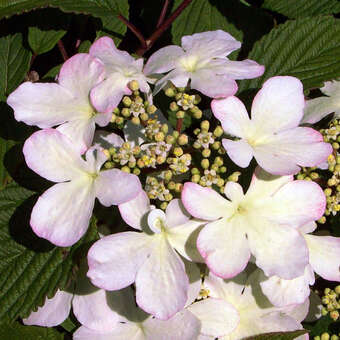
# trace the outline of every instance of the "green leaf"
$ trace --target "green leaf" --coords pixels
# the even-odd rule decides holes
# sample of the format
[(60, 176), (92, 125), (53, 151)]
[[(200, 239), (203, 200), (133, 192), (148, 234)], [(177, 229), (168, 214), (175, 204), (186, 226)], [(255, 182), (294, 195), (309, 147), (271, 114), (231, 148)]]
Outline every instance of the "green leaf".
[(19, 322), (15, 322), (10, 324), (4, 324), (0, 326), (0, 339), (21, 340), (23, 339), (28, 340), (63, 340), (64, 338), (63, 334), (59, 333), (58, 331), (53, 328), (40, 327), (32, 326), (24, 326), (18, 323)]
[[(190, 114), (186, 112), (183, 120), (182, 127), (181, 131), (183, 131), (190, 126), (192, 122), (192, 118)], [(177, 124), (176, 112), (175, 112), (168, 110), (168, 120), (171, 125), (172, 125), (175, 129)]]
[(296, 330), (298, 331), (282, 332), (278, 332), (266, 333), (259, 335), (250, 337), (245, 339), (246, 340), (291, 340), (295, 339), (300, 336), (308, 332), (307, 330)]
[(66, 31), (62, 30), (52, 30), (44, 31), (36, 27), (29, 27), (28, 34), (28, 38), (29, 44), (35, 54), (39, 55), (47, 52), (51, 50), (61, 38), (65, 35)]
[[(224, 9), (227, 5), (225, 0), (214, 1), (214, 5), (209, 0), (194, 0), (190, 4), (172, 24), (171, 32), (173, 37), (173, 41), (175, 44), (179, 44), (183, 35), (190, 35), (194, 33), (215, 30), (220, 29), (226, 31), (238, 40), (242, 41), (243, 35), (242, 31), (238, 30), (233, 24), (232, 25), (218, 8)], [(182, 2), (182, 0), (175, 0), (173, 8), (176, 9)]]
[(5, 184), (5, 182), (8, 177), (8, 174), (6, 169), (3, 163), (6, 152), (16, 143), (12, 141), (8, 141), (0, 137), (0, 190)]
[(312, 16), (316, 16), (324, 14), (329, 14), (336, 13), (340, 12), (340, 2), (337, 0), (280, 0), (265, 0), (262, 7), (270, 10), (284, 15), (290, 18), (294, 18)]
[(69, 317), (61, 324), (59, 325), (62, 327), (67, 331), (71, 333), (73, 333), (76, 329), (77, 328), (79, 327), (73, 322), (71, 317)]
[(7, 36), (0, 38), (0, 70), (1, 68), (0, 77), (0, 101), (5, 99), (6, 95), (10, 93), (23, 81), (25, 76), (29, 69), (31, 56), (31, 52), (23, 47), (22, 34), (18, 33), (16, 34)]
[(40, 7), (44, 7), (50, 4), (52, 2), (49, 0), (2, 0), (0, 3), (0, 19), (4, 17), (8, 17), (15, 14), (20, 14), (20, 13), (29, 11)]
[(62, 66), (62, 64), (55, 66), (46, 73), (43, 77), (43, 79), (51, 78), (54, 79), (58, 74)]
[(39, 238), (34, 234), (29, 225), (29, 221), (32, 208), (36, 200), (32, 192), (21, 187), (14, 183), (7, 186), (4, 190), (0, 191), (0, 322), (15, 320), (18, 317), (27, 317), (31, 312), (44, 303), (46, 296), (52, 297), (58, 288), (65, 289), (69, 284), (77, 256), (84, 256), (83, 248), (88, 248), (90, 242), (98, 238), (95, 226), (96, 221), (92, 220), (91, 226), (86, 236), (71, 248), (59, 248), (54, 246), (47, 241)]
[(91, 45), (91, 42), (88, 40), (86, 40), (82, 42), (79, 47), (78, 50), (79, 53), (88, 53)]
[(325, 81), (340, 77), (340, 20), (332, 17), (320, 16), (322, 17), (303, 18), (292, 21), (288, 21), (274, 29), (255, 44), (251, 52), (249, 53), (248, 58), (256, 61), (266, 67), (265, 71), (262, 77), (249, 80), (243, 80), (239, 82), (239, 93), (246, 90), (260, 88), (265, 80), (273, 76), (282, 75), (288, 75), (297, 77), (303, 82), (305, 90), (315, 87), (320, 87)]

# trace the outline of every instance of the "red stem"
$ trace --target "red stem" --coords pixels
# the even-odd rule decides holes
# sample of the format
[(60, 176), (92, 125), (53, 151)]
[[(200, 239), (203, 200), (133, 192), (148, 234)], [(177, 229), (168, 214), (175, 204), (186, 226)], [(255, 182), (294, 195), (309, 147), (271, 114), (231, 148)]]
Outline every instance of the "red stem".
[(178, 131), (180, 133), (182, 129), (183, 119), (184, 118), (180, 118), (178, 119), (177, 120), (176, 127), (176, 131)]
[(131, 23), (123, 16), (120, 13), (118, 16), (118, 19), (122, 21), (135, 35), (140, 41), (143, 48), (146, 48), (147, 46), (145, 39), (141, 32)]
[(68, 58), (69, 58), (63, 43), (62, 40), (59, 40), (57, 44), (60, 52), (65, 62)]
[(169, 2), (169, 0), (165, 0), (164, 3), (160, 16), (158, 20), (156, 28), (159, 28), (163, 22), (165, 18), (166, 13), (168, 8)]
[(157, 28), (155, 32), (146, 40), (146, 45), (144, 48), (143, 46), (136, 51), (136, 55), (142, 56), (146, 51), (150, 49), (155, 42), (169, 27), (172, 23), (182, 12), (191, 2), (193, 0), (183, 0), (183, 1), (178, 7), (172, 14), (169, 18), (164, 21), (161, 26)]

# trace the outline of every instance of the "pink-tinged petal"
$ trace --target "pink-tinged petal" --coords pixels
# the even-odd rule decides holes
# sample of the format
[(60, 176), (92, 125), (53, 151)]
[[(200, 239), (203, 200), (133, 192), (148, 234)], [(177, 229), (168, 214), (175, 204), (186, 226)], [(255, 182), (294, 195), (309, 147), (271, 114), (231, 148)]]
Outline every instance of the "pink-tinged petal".
[(296, 230), (288, 226), (279, 226), (264, 219), (260, 219), (254, 215), (254, 220), (250, 221), (249, 227), (247, 229), (248, 242), (252, 253), (256, 259), (256, 265), (263, 270), (267, 277), (276, 275), (287, 280), (303, 275), (305, 268), (309, 261), (308, 256), (308, 249), (305, 241), (302, 235)]
[(191, 78), (191, 88), (197, 90), (207, 96), (213, 98), (219, 98), (226, 97), (234, 95), (237, 91), (238, 87), (236, 81), (227, 74), (223, 74), (219, 73), (213, 69), (208, 69), (202, 68), (192, 73)]
[(309, 251), (310, 263), (316, 273), (325, 279), (331, 281), (335, 281), (340, 282), (340, 238), (328, 236), (324, 236), (304, 235), (306, 241), (308, 246)]
[(142, 226), (146, 225), (146, 215), (150, 209), (150, 201), (145, 191), (141, 191), (134, 199), (130, 200), (125, 203), (123, 203), (118, 206), (121, 216), (126, 223), (133, 228), (141, 230)]
[(114, 133), (112, 133), (102, 130), (98, 130), (95, 132), (94, 139), (94, 144), (99, 146), (103, 148), (104, 149), (108, 149), (112, 147), (116, 147), (117, 148), (121, 147), (124, 142), (124, 139), (118, 135)]
[(22, 121), (29, 125), (35, 125), (41, 128), (50, 128), (56, 125), (66, 122), (69, 118), (74, 109), (74, 99), (72, 93), (58, 84), (50, 83), (38, 83), (26, 82), (21, 85), (13, 92), (9, 96), (7, 100), (8, 105), (12, 107), (14, 111), (14, 116), (17, 121)]
[(71, 307), (71, 303), (73, 296), (73, 294), (64, 291), (58, 290), (53, 298), (49, 299), (47, 297), (44, 304), (41, 308), (40, 306), (37, 311), (30, 314), (28, 318), (23, 319), (23, 323), (26, 325), (33, 325), (47, 327), (53, 327), (61, 324), (68, 316), (70, 312)]
[(167, 229), (167, 234), (168, 240), (172, 247), (178, 251), (183, 257), (190, 261), (199, 262), (204, 262), (204, 261), (198, 251), (196, 244), (198, 235), (203, 226), (206, 222), (201, 220), (197, 220), (193, 219), (181, 225)]
[(115, 311), (111, 309), (111, 304), (115, 303), (115, 295), (111, 292), (106, 292), (105, 290), (94, 287), (89, 286), (89, 290), (84, 293), (80, 294), (75, 294), (72, 302), (73, 310), (74, 314), (79, 322), (89, 328), (95, 330), (104, 332), (108, 332), (113, 329), (115, 324), (119, 321), (120, 317)]
[(240, 167), (245, 168), (249, 166), (250, 162), (253, 157), (254, 152), (252, 147), (243, 139), (237, 141), (233, 141), (228, 139), (223, 139), (222, 142), (223, 146), (231, 160)]
[(340, 108), (340, 104), (336, 102), (335, 98), (323, 97), (313, 99), (306, 101), (306, 106), (304, 110), (304, 115), (302, 119), (301, 124), (307, 123), (309, 124), (313, 124), (319, 121), (331, 113), (334, 112)]
[(238, 183), (233, 182), (229, 181), (225, 186), (224, 191), (224, 193), (228, 199), (234, 202), (238, 202), (242, 200), (244, 197), (243, 189), (241, 185)]
[(212, 100), (211, 107), (213, 112), (216, 118), (220, 120), (223, 128), (226, 133), (242, 138), (246, 136), (246, 133), (250, 126), (250, 120), (246, 109), (244, 105), (237, 97), (232, 96), (224, 99)]
[(126, 52), (121, 50), (117, 49), (112, 39), (108, 37), (102, 37), (95, 41), (92, 45), (89, 51), (90, 55), (99, 59), (103, 62), (106, 67), (110, 67), (112, 65), (121, 65), (134, 63), (135, 59)]
[[(254, 155), (259, 164), (266, 170), (274, 174), (285, 175), (297, 173), (295, 168), (300, 169), (296, 165), (312, 167), (319, 164), (326, 160), (333, 150), (331, 145), (323, 142), (323, 137), (319, 132), (311, 128), (302, 127), (295, 128), (280, 132), (274, 135), (267, 136), (265, 142), (254, 146)], [(294, 169), (294, 172), (288, 172), (287, 167)], [(281, 164), (284, 162), (288, 164)]]
[(141, 328), (136, 325), (132, 323), (116, 323), (113, 331), (107, 332), (97, 330), (93, 330), (84, 326), (82, 326), (76, 330), (76, 331), (73, 335), (73, 340), (123, 340), (121, 339), (145, 340), (145, 337)]
[(94, 58), (88, 54), (81, 53), (73, 56), (66, 61), (63, 65), (59, 73), (58, 80), (59, 84), (70, 91), (75, 97), (81, 101), (88, 102), (88, 97), (91, 89), (103, 80), (105, 75), (104, 72), (104, 66), (99, 60)]
[(292, 175), (288, 176), (276, 176), (269, 173), (262, 169), (261, 167), (257, 166), (255, 169), (251, 182), (250, 186), (245, 196), (249, 199), (265, 199), (271, 196), (277, 192), (282, 186), (294, 180), (294, 178)]
[(165, 224), (166, 217), (164, 211), (160, 209), (154, 209), (150, 211), (150, 212), (147, 216), (147, 221), (148, 225), (152, 232), (156, 233), (157, 234), (161, 233), (162, 229)]
[(194, 217), (206, 220), (214, 220), (219, 218), (223, 216), (231, 216), (233, 213), (233, 208), (231, 203), (225, 199), (214, 190), (209, 188), (205, 188), (197, 184), (190, 182), (184, 184), (182, 192), (182, 201), (187, 211)]
[(182, 46), (185, 50), (191, 53), (195, 53), (199, 55), (203, 58), (210, 58), (225, 57), (233, 51), (241, 47), (241, 43), (238, 41), (228, 33), (224, 31), (220, 30), (210, 31), (198, 33), (192, 34), (194, 35), (183, 36), (181, 40)]
[[(287, 306), (281, 309), (281, 311), (294, 318), (296, 321), (301, 322), (305, 319), (308, 314), (309, 310), (310, 304), (309, 298), (306, 298), (306, 299), (303, 303)], [(312, 293), (312, 291), (309, 292)]]
[(320, 89), (325, 95), (330, 96), (335, 96), (339, 95), (340, 91), (340, 81), (334, 80), (330, 81), (328, 81), (324, 83), (324, 86)]
[(186, 308), (192, 313), (200, 320), (202, 325), (201, 332), (202, 334), (217, 337), (226, 335), (230, 333), (237, 327), (240, 320), (239, 314), (235, 307), (226, 301), (221, 299), (210, 298), (194, 303)]
[(310, 222), (300, 227), (299, 228), (300, 233), (305, 234), (312, 233), (317, 227), (317, 225), (315, 221), (311, 221), (313, 222)]
[(96, 192), (96, 196), (99, 200), (104, 206), (118, 205), (126, 202), (134, 198), (139, 194), (142, 189), (139, 179), (136, 175), (126, 173), (120, 170), (116, 169), (106, 170), (100, 172), (95, 180)]
[(57, 130), (66, 136), (71, 140), (73, 144), (78, 150), (79, 154), (83, 154), (90, 147), (92, 143), (95, 130), (95, 122), (91, 119), (86, 120), (84, 119), (80, 119), (78, 120), (74, 120), (63, 124), (58, 127)]
[(189, 80), (190, 74), (187, 72), (181, 69), (174, 69), (167, 74), (156, 82), (154, 92), (153, 90), (153, 95), (155, 95), (170, 81), (177, 87), (186, 87)]
[(198, 340), (215, 340), (215, 337), (213, 336), (208, 336), (200, 334), (197, 339)]
[(273, 276), (269, 278), (264, 278), (264, 280), (260, 282), (261, 288), (263, 292), (267, 297), (271, 303), (275, 306), (281, 307), (294, 304), (302, 304), (308, 297), (310, 293), (310, 288), (309, 286), (314, 284), (315, 280), (314, 274), (313, 270), (310, 265), (307, 265), (303, 275), (291, 280), (284, 280), (277, 276)]
[(234, 61), (226, 60), (226, 61), (223, 66), (223, 69), (228, 76), (233, 79), (250, 79), (254, 78), (259, 77), (264, 73), (265, 67), (252, 60), (246, 59), (248, 60), (238, 61)]
[(158, 73), (165, 73), (175, 68), (176, 62), (178, 58), (184, 55), (183, 49), (179, 46), (171, 45), (160, 49), (151, 55), (148, 60), (144, 68), (144, 73), (147, 75)]
[(91, 102), (98, 112), (106, 113), (110, 112), (117, 107), (122, 98), (126, 94), (131, 94), (131, 91), (128, 89), (127, 84), (130, 79), (117, 72), (115, 72), (110, 74), (110, 76), (92, 89), (90, 93)]
[(177, 199), (173, 199), (168, 205), (166, 209), (166, 220), (167, 226), (171, 228), (174, 227), (184, 224), (189, 221), (190, 217), (190, 215), (185, 209), (181, 200)]
[(287, 224), (292, 227), (296, 228), (310, 222), (320, 219), (324, 212), (326, 204), (326, 198), (320, 186), (314, 182), (310, 181), (296, 180), (286, 184), (277, 191), (274, 196), (268, 199), (263, 209), (267, 211), (263, 212), (270, 220), (280, 224)]
[[(261, 318), (258, 319), (258, 326), (262, 333), (276, 332), (283, 331), (293, 331), (303, 329), (302, 325), (296, 320), (292, 316), (286, 315), (281, 312), (274, 312), (269, 314), (265, 315)], [(305, 339), (304, 337), (300, 338), (300, 337), (295, 340)], [(257, 334), (252, 334), (255, 335)]]
[(101, 126), (99, 127), (104, 127), (108, 125), (110, 122), (112, 117), (112, 113), (110, 112), (106, 113), (99, 113), (95, 115), (94, 119), (97, 125)]
[(229, 222), (225, 219), (221, 219), (210, 223), (203, 228), (198, 237), (197, 244), (198, 249), (210, 270), (216, 275), (223, 278), (230, 278), (235, 276), (244, 270), (250, 258), (250, 251), (245, 233), (242, 224), (237, 220), (233, 220)]
[(269, 79), (263, 84), (262, 89), (258, 92), (253, 101), (251, 113), (252, 120), (257, 128), (258, 131), (269, 134), (298, 126), (303, 115), (304, 103), (303, 86), (300, 80), (294, 77), (286, 76), (277, 76)]
[(93, 174), (97, 174), (100, 170), (102, 166), (107, 160), (108, 156), (104, 153), (102, 148), (97, 146), (94, 146), (87, 150), (85, 157), (88, 167), (90, 171), (89, 172)]
[(90, 249), (88, 253), (88, 258), (89, 270), (87, 275), (95, 286), (108, 290), (117, 290), (127, 287), (135, 281), (136, 274), (152, 251), (153, 246), (150, 237), (142, 233), (134, 232), (123, 232), (104, 237), (95, 243)]
[(85, 233), (88, 227), (94, 205), (95, 197), (94, 187), (91, 182), (86, 178), (82, 178), (69, 182), (56, 184), (42, 194), (33, 208), (30, 221), (31, 226), (34, 232), (40, 237), (44, 238), (61, 247), (67, 247), (76, 243)]
[(196, 339), (200, 332), (201, 325), (199, 321), (193, 314), (186, 310), (182, 310), (168, 320), (161, 320), (151, 317), (146, 320), (143, 324), (143, 328), (145, 332), (146, 338), (148, 340), (189, 340)]
[(140, 268), (137, 274), (135, 283), (136, 289), (136, 301), (139, 307), (145, 311), (162, 320), (167, 320), (183, 308), (187, 300), (187, 293), (189, 285), (189, 281), (185, 271), (183, 262), (170, 245), (163, 235), (157, 235), (158, 239), (157, 244), (150, 255)]
[(78, 178), (82, 176), (87, 167), (85, 162), (81, 158), (75, 145), (65, 136), (56, 130), (52, 129), (47, 129), (34, 132), (26, 141), (23, 148), (23, 153), (28, 167), (41, 176), (53, 182), (60, 182)]

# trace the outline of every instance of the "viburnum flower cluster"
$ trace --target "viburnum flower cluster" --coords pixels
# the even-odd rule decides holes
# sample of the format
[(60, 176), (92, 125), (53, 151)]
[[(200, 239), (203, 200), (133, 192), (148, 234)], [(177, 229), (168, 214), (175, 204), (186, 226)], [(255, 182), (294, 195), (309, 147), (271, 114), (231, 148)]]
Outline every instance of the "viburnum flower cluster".
[[(312, 234), (326, 207), (326, 196), (318, 183), (293, 178), (304, 167), (316, 167), (326, 162), (333, 150), (320, 133), (309, 126), (331, 112), (339, 113), (338, 82), (327, 82), (322, 90), (327, 96), (305, 102), (301, 80), (288, 76), (276, 76), (265, 81), (253, 100), (250, 117), (245, 106), (237, 96), (237, 80), (254, 78), (263, 75), (264, 67), (252, 60), (234, 61), (227, 58), (230, 53), (240, 48), (242, 44), (225, 31), (217, 30), (182, 37), (182, 46), (167, 46), (155, 52), (146, 62), (116, 48), (111, 38), (102, 37), (93, 44), (88, 53), (76, 54), (63, 64), (55, 83), (23, 83), (7, 98), (17, 120), (41, 128), (25, 141), (23, 151), (27, 166), (42, 177), (55, 183), (39, 197), (32, 211), (30, 223), (35, 234), (61, 247), (73, 246), (87, 231), (96, 199), (106, 207), (116, 206), (127, 229), (102, 236), (89, 249), (82, 273), (68, 291), (59, 291), (23, 323), (52, 327), (61, 323), (68, 317), (71, 309), (81, 325), (73, 335), (73, 339), (200, 340), (238, 340), (269, 332), (299, 330), (309, 311), (310, 286), (315, 282), (315, 273), (327, 280), (340, 281), (340, 238)], [(162, 89), (172, 101), (166, 118), (156, 107), (153, 97)], [(253, 173), (250, 184), (242, 185), (238, 182), (244, 170), (229, 173), (226, 164), (231, 161), (237, 166)], [(199, 106), (202, 95), (211, 98), (212, 118), (208, 122)], [(183, 124), (187, 116), (198, 121), (197, 128), (183, 132)], [(175, 118), (174, 130), (168, 123)], [(297, 339), (308, 339), (308, 334)]]

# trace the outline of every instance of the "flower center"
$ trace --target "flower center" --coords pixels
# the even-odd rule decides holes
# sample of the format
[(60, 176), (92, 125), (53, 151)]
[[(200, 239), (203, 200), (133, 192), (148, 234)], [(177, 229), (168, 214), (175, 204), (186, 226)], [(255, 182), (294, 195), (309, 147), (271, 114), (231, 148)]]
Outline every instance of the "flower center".
[(196, 71), (198, 62), (198, 57), (193, 55), (188, 55), (190, 56), (185, 56), (180, 59), (179, 62), (184, 69), (188, 72), (192, 72)]

